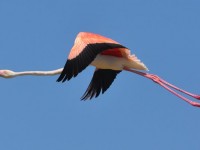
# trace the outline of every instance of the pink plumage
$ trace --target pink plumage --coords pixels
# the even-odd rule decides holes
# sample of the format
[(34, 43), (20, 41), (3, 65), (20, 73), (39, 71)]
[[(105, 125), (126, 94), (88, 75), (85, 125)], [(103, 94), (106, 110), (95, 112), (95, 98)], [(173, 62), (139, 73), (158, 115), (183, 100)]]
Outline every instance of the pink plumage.
[(69, 54), (68, 59), (66, 63), (63, 71), (57, 81), (63, 81), (70, 80), (71, 78), (76, 76), (89, 65), (92, 65), (96, 67), (92, 80), (82, 99), (86, 99), (96, 97), (102, 92), (103, 93), (108, 89), (116, 77), (118, 73), (122, 71), (124, 67), (141, 70), (147, 70), (147, 68), (135, 55), (131, 55), (130, 50), (124, 46), (113, 40), (97, 34), (84, 32), (80, 32), (77, 36), (75, 40), (74, 45), (71, 50)]
[(91, 65), (96, 67), (91, 81), (86, 91), (82, 97), (82, 100), (90, 99), (94, 97), (99, 97), (100, 93), (104, 93), (110, 86), (113, 82), (117, 75), (123, 70), (131, 72), (150, 79), (164, 88), (170, 92), (193, 106), (200, 107), (200, 103), (195, 102), (181, 95), (174, 90), (176, 90), (200, 101), (200, 95), (193, 94), (175, 86), (169, 83), (156, 75), (145, 72), (142, 72), (138, 70), (148, 71), (147, 67), (134, 55), (131, 55), (130, 50), (126, 47), (115, 41), (111, 39), (97, 34), (85, 32), (80, 32), (77, 36), (75, 40), (74, 45), (71, 50), (64, 68), (62, 68), (50, 71), (30, 71), (16, 72), (9, 70), (0, 70), (0, 77), (8, 78), (12, 78), (18, 76), (28, 75), (45, 76), (55, 75), (60, 74), (59, 78), (57, 80), (59, 83), (60, 81), (64, 82), (71, 79), (73, 77), (75, 77), (88, 66)]

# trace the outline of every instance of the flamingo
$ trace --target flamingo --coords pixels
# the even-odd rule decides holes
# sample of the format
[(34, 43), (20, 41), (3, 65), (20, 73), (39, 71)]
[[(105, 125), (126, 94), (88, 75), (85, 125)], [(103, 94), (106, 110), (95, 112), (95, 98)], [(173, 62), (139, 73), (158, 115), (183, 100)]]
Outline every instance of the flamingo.
[(70, 52), (64, 68), (62, 68), (50, 71), (31, 71), (15, 72), (11, 70), (0, 70), (0, 77), (9, 78), (26, 75), (32, 75), (47, 76), (60, 74), (59, 79), (58, 77), (57, 82), (65, 82), (67, 79), (68, 81), (73, 77), (75, 77), (81, 72), (89, 65), (96, 67), (91, 81), (88, 87), (85, 92), (81, 98), (83, 100), (91, 99), (94, 97), (98, 97), (101, 93), (103, 94), (110, 86), (113, 82), (117, 75), (122, 71), (127, 71), (135, 73), (148, 79), (150, 79), (170, 92), (183, 100), (193, 106), (200, 107), (200, 103), (191, 100), (183, 96), (176, 92), (177, 91), (181, 92), (194, 98), (200, 101), (200, 95), (193, 94), (182, 89), (177, 87), (154, 74), (147, 73), (148, 69), (135, 55), (131, 55), (130, 50), (126, 47), (111, 39), (97, 34), (86, 32), (80, 32), (77, 36), (75, 40), (74, 45)]

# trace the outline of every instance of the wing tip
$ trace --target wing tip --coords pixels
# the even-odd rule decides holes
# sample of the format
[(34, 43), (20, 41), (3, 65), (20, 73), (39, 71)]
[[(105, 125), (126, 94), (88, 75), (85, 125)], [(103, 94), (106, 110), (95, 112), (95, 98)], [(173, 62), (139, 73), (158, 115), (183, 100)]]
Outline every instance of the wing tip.
[(93, 98), (97, 98), (100, 94), (104, 94), (104, 93), (110, 86), (116, 77), (118, 73), (122, 72), (120, 71), (116, 71), (108, 69), (98, 69), (94, 72), (93, 77), (87, 89), (81, 98), (81, 100), (91, 100)]

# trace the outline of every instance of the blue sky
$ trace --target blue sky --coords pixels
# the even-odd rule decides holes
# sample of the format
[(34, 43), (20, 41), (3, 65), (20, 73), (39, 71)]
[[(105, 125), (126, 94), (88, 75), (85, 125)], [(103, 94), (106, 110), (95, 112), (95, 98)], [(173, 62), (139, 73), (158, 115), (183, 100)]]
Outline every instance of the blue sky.
[[(91, 101), (80, 101), (80, 98), (85, 91), (91, 79), (94, 69), (93, 67), (89, 67), (77, 77), (64, 84), (56, 82), (57, 76), (51, 77), (22, 77), (11, 79), (0, 79), (0, 89), (1, 93), (0, 104), (0, 149), (5, 150), (80, 150), (125, 150), (136, 149), (189, 150), (200, 150), (200, 118), (200, 109), (191, 106), (166, 91), (151, 81), (131, 73), (125, 72), (120, 73), (115, 81), (106, 93)], [(0, 0), (0, 69), (11, 69), (16, 71), (31, 70), (50, 70), (63, 67), (76, 35), (79, 31), (87, 31), (97, 33), (111, 38), (130, 48), (148, 67), (150, 71), (179, 86), (192, 92), (200, 93), (200, 73), (199, 66), (200, 46), (199, 42), (200, 36), (200, 2), (196, 0), (115, 0), (86, 0), (82, 1), (70, 0), (34, 0), (30, 1), (22, 0)]]

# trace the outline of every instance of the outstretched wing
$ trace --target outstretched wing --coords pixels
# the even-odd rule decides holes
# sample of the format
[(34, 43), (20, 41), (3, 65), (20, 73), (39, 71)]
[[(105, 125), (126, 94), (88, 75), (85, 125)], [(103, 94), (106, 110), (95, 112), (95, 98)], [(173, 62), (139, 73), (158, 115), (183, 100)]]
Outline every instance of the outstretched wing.
[(78, 34), (78, 35), (68, 57), (67, 61), (61, 74), (57, 80), (58, 82), (62, 81), (63, 82), (67, 80), (70, 80), (71, 78), (76, 76), (90, 64), (95, 58), (98, 54), (102, 52), (107, 50), (122, 49), (126, 49), (126, 48), (115, 41), (111, 39), (95, 34), (91, 33), (82, 32)]
[(101, 92), (102, 92), (102, 94), (108, 89), (116, 77), (118, 73), (122, 72), (121, 71), (117, 71), (108, 69), (96, 69), (93, 75), (93, 77), (86, 91), (82, 97), (81, 99), (83, 100), (92, 99), (94, 97), (98, 97)]

